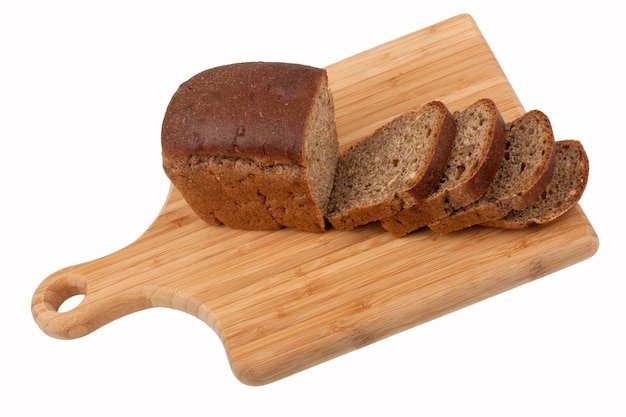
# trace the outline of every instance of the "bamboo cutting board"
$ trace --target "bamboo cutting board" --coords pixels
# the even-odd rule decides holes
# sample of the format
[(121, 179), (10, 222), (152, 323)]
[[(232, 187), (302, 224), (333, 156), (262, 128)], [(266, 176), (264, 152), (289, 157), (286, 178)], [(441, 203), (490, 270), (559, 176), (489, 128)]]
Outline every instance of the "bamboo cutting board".
[[(579, 205), (551, 224), (517, 231), (476, 227), (440, 237), (425, 229), (397, 239), (374, 224), (348, 232), (331, 230), (321, 235), (286, 229), (279, 231), (245, 231), (207, 225), (198, 219), (173, 187), (159, 215), (145, 233), (130, 245), (105, 257), (54, 272), (37, 287), (32, 300), (32, 313), (37, 324), (49, 336), (68, 339), (82, 337), (104, 325), (133, 312), (152, 307), (167, 307), (184, 311), (206, 322), (221, 338), (234, 375), (245, 384), (256, 385), (269, 383), (422, 323), (546, 275), (592, 256), (598, 248), (598, 238)], [(525, 112), (471, 16), (461, 15), (350, 57), (328, 67), (329, 80), (335, 99), (338, 134), (342, 148), (362, 138), (389, 119), (433, 99), (442, 100), (453, 112), (485, 96), (494, 99), (507, 121)], [(83, 293), (83, 301), (69, 312), (58, 312), (64, 300)]]

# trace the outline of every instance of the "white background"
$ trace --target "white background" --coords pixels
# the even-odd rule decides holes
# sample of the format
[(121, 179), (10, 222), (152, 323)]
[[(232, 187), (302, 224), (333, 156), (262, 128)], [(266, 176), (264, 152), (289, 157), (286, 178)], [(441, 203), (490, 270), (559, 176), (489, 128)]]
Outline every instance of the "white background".
[[(0, 112), (2, 204), (1, 315), (1, 414), (37, 416), (122, 415), (295, 415), (554, 416), (561, 415), (626, 416), (626, 394), (623, 208), (617, 200), (623, 192), (624, 118), (624, 18), (613, 2), (471, 2), (453, 1), (421, 2), (378, 1), (256, 2), (144, 1), (73, 2), (61, 1), (3, 2), (0, 8)], [(581, 139), (592, 161), (589, 185), (580, 203), (600, 238), (600, 250), (592, 258), (543, 278), (261, 388), (245, 386), (233, 377), (219, 339), (205, 323), (175, 310), (153, 309), (129, 315), (81, 339), (62, 341), (48, 337), (35, 325), (30, 312), (31, 295), (42, 279), (61, 268), (103, 256), (134, 241), (153, 221), (165, 200), (169, 184), (161, 169), (160, 126), (166, 105), (180, 82), (212, 66), (246, 60), (276, 60), (324, 66), (461, 13), (472, 14), (526, 109), (539, 108), (550, 116), (557, 139)]]

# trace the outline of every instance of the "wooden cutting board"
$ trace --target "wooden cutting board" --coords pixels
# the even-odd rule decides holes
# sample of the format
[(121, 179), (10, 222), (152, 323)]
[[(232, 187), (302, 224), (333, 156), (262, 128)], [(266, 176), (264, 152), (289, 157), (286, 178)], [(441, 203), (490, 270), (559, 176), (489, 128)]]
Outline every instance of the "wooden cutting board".
[[(132, 244), (107, 256), (53, 273), (40, 284), (32, 298), (32, 313), (37, 324), (49, 336), (66, 339), (81, 337), (116, 319), (149, 307), (168, 307), (184, 311), (206, 322), (221, 338), (234, 375), (245, 384), (256, 385), (269, 383), (376, 341), (566, 267), (592, 256), (598, 248), (598, 238), (579, 205), (551, 224), (519, 231), (501, 230), (475, 227), (441, 237), (424, 229), (403, 238), (395, 238), (375, 223), (349, 232), (332, 230), (320, 235), (287, 229), (279, 231), (245, 231), (207, 225), (197, 218), (175, 189), (171, 189), (162, 210), (148, 230)], [(342, 147), (359, 140), (392, 117), (434, 99), (442, 100), (453, 112), (484, 96), (495, 100), (506, 120), (511, 120), (525, 111), (472, 18), (463, 14), (328, 66), (329, 82), (335, 98), (338, 133)], [(84, 300), (69, 312), (58, 312), (64, 300), (83, 293)]]

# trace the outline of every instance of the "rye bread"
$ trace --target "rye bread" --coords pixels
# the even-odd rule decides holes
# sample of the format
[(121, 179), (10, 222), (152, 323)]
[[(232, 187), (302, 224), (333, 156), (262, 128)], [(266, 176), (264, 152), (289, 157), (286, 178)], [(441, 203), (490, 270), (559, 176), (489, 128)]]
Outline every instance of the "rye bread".
[(506, 140), (505, 124), (494, 102), (486, 98), (477, 101), (466, 108), (453, 114), (456, 126), (456, 135), (446, 168), (436, 188), (426, 199), (416, 201), (414, 205), (402, 209), (393, 216), (381, 220), (382, 227), (396, 236), (400, 237), (450, 215), (453, 210), (459, 209), (479, 199), (486, 192), (502, 162)]
[(552, 127), (549, 118), (542, 112), (538, 110), (532, 110), (506, 125), (506, 142), (504, 156), (500, 167), (488, 190), (477, 201), (457, 210), (452, 211), (450, 215), (428, 225), (430, 229), (440, 234), (444, 234), (504, 217), (512, 210), (522, 210), (534, 202), (544, 192), (554, 173), (556, 149)]
[(172, 97), (163, 120), (161, 141), (164, 171), (195, 213), (206, 223), (244, 229), (276, 229), (291, 227), (306, 231), (321, 232), (326, 228), (325, 218), (327, 203), (332, 187), (339, 150), (335, 126), (333, 101), (325, 69), (296, 64), (265, 62), (250, 62), (222, 66), (203, 71), (182, 84)]
[(483, 223), (484, 226), (512, 229), (522, 229), (537, 224), (543, 224), (553, 221), (571, 209), (581, 198), (587, 185), (589, 173), (589, 160), (582, 143), (576, 140), (562, 140), (556, 142), (556, 162), (552, 179), (538, 199), (529, 206), (521, 210), (512, 210), (503, 218)]
[(328, 207), (328, 220), (336, 229), (347, 230), (391, 216), (397, 212), (404, 206), (429, 195), (437, 184), (446, 166), (455, 135), (455, 123), (447, 107), (439, 101), (434, 101), (425, 104), (417, 110), (408, 112), (399, 116), (382, 126), (373, 133), (348, 149), (341, 154), (337, 166), (337, 171)]

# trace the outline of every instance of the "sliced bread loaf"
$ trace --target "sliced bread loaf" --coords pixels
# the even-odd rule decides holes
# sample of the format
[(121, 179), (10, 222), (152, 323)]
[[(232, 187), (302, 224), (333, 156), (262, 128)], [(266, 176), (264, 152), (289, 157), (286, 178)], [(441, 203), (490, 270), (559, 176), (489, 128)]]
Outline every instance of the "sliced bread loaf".
[(477, 201), (467, 206), (452, 212), (449, 216), (428, 225), (435, 232), (443, 234), (504, 217), (512, 210), (521, 210), (533, 203), (545, 190), (553, 175), (555, 162), (555, 142), (551, 124), (547, 116), (539, 110), (532, 110), (506, 125), (506, 145), (503, 159), (500, 168), (486, 193)]
[(391, 216), (407, 204), (413, 204), (415, 199), (423, 199), (431, 193), (439, 180), (446, 166), (455, 135), (455, 123), (447, 107), (439, 101), (433, 101), (416, 110), (404, 114), (392, 120), (378, 129), (372, 134), (341, 154), (337, 166), (337, 171), (329, 202), (327, 218), (336, 229), (346, 230)]
[(502, 162), (506, 140), (505, 124), (494, 102), (489, 99), (481, 99), (464, 109), (453, 114), (456, 125), (456, 135), (446, 168), (436, 188), (426, 199), (417, 201), (413, 206), (401, 209), (398, 213), (381, 221), (381, 226), (396, 236), (400, 237), (447, 216), (454, 210), (465, 206), (479, 199), (489, 186)]
[(172, 97), (165, 114), (162, 129), (163, 168), (171, 181), (197, 215), (207, 223), (243, 229), (276, 229), (291, 227), (306, 231), (323, 232), (326, 226), (325, 211), (333, 183), (339, 150), (335, 127), (333, 99), (324, 69), (296, 64), (268, 62), (247, 62), (217, 67), (201, 72), (182, 84)]
[(534, 203), (522, 210), (514, 210), (502, 218), (481, 224), (485, 226), (513, 229), (523, 229), (535, 224), (545, 224), (555, 219), (565, 213), (579, 201), (586, 187), (589, 174), (589, 161), (583, 145), (579, 141), (573, 140), (562, 140), (556, 142), (556, 158), (554, 174), (546, 189)]

